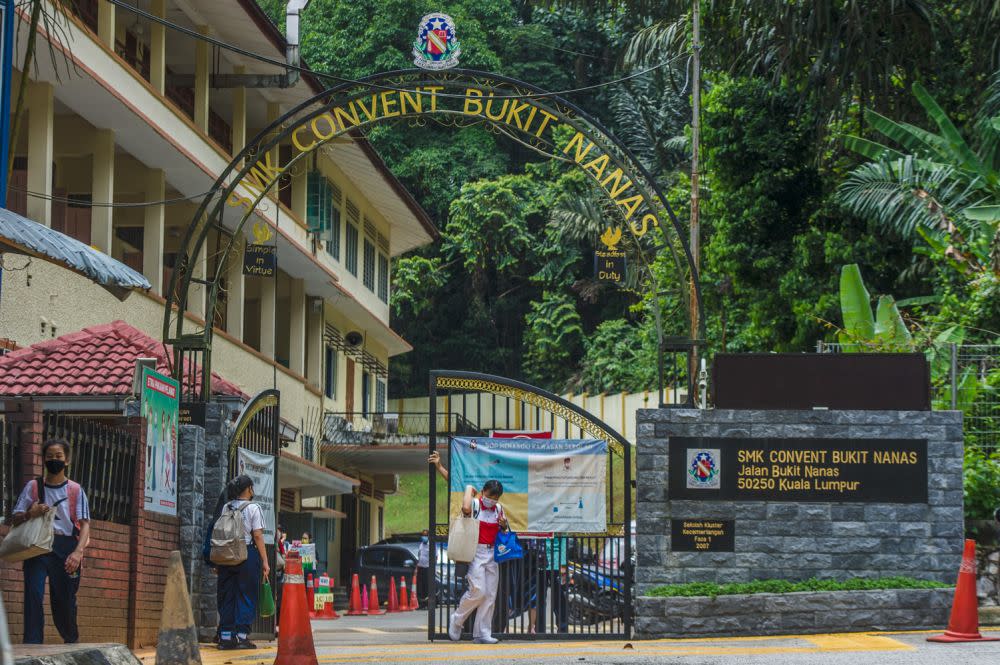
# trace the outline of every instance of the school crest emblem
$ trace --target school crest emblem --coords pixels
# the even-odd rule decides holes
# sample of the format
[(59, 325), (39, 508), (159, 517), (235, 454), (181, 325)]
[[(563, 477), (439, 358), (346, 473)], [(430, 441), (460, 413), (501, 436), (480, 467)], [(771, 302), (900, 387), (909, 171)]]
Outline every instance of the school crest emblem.
[(420, 21), (416, 40), (413, 45), (414, 64), (418, 67), (426, 69), (437, 70), (450, 68), (458, 65), (458, 58), (461, 53), (460, 44), (456, 37), (454, 23), (451, 17), (442, 13), (431, 13), (423, 17)]
[(716, 449), (706, 450), (696, 450), (688, 449), (687, 453), (688, 461), (687, 488), (708, 489), (719, 488), (721, 471), (718, 464), (720, 450)]

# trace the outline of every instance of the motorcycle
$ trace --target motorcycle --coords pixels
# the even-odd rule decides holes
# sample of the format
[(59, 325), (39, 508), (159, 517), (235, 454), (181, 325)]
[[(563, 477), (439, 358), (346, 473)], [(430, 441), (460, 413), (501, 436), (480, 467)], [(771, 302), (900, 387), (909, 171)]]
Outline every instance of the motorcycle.
[(571, 560), (566, 568), (569, 578), (568, 609), (570, 622), (577, 625), (590, 625), (605, 621), (622, 617), (624, 609), (624, 587), (625, 579), (622, 570), (599, 567), (593, 565), (587, 566)]

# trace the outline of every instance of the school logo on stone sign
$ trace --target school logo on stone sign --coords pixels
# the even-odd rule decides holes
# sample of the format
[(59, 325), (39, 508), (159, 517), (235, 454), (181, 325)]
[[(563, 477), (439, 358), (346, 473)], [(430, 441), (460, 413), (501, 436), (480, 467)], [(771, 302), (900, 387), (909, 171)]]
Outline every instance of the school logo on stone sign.
[(720, 449), (687, 449), (687, 488), (698, 489), (718, 489), (721, 485), (721, 470), (719, 466)]
[(456, 66), (461, 52), (460, 44), (456, 37), (454, 22), (450, 16), (442, 13), (432, 13), (425, 16), (420, 20), (417, 37), (413, 45), (414, 64), (421, 68), (435, 70), (447, 69)]

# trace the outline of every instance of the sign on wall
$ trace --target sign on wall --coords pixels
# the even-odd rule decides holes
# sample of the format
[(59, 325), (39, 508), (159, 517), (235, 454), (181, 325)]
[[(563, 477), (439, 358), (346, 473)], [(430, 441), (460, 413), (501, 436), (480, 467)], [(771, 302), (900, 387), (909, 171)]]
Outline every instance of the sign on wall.
[(733, 552), (735, 543), (735, 522), (731, 520), (697, 519), (672, 519), (671, 524), (671, 550), (676, 551), (707, 552)]
[(758, 501), (797, 501), (927, 503), (927, 441), (908, 439), (776, 439), (698, 438), (671, 437), (669, 443), (669, 488), (671, 499)]
[(177, 444), (179, 397), (179, 383), (147, 367), (143, 369), (141, 400), (142, 415), (146, 423), (146, 455), (144, 493), (144, 510), (171, 515), (177, 515)]
[(575, 532), (594, 533), (607, 531), (606, 507), (607, 443), (601, 440), (545, 439), (454, 438), (451, 443), (450, 490), (452, 514), (457, 514), (466, 485), (481, 489), (487, 480), (496, 479), (503, 483), (504, 493), (501, 500), (512, 530), (538, 532)]
[(252, 479), (255, 498), (254, 502), (261, 506), (264, 519), (264, 529), (263, 536), (265, 544), (273, 544), (275, 536), (275, 520), (274, 489), (276, 465), (274, 456), (253, 452), (241, 447), (237, 449), (238, 471), (240, 475), (247, 475)]

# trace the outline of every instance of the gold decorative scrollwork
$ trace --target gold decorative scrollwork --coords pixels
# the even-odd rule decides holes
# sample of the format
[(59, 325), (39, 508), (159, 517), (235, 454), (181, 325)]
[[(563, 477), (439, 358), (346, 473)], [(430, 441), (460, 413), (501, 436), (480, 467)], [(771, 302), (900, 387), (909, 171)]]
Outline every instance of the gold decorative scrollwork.
[(435, 385), (439, 388), (484, 392), (514, 399), (545, 410), (577, 427), (598, 439), (605, 440), (613, 452), (621, 458), (624, 454), (623, 448), (614, 433), (598, 425), (588, 417), (546, 396), (533, 392), (487, 380), (452, 377), (437, 377)]

